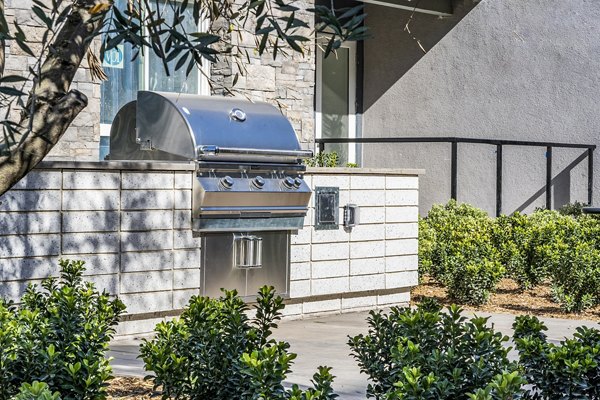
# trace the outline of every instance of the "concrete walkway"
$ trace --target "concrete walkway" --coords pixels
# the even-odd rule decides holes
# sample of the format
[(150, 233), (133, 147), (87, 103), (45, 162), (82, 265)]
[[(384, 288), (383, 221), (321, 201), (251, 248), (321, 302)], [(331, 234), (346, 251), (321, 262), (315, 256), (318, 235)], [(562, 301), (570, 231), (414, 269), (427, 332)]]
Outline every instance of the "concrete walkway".
[[(332, 367), (332, 372), (335, 376), (334, 389), (341, 399), (364, 399), (368, 378), (362, 374), (353, 358), (349, 356), (350, 350), (346, 343), (348, 334), (353, 336), (367, 331), (366, 319), (369, 313), (362, 312), (327, 316), (303, 320), (283, 321), (273, 335), (276, 339), (289, 341), (291, 347), (291, 351), (298, 354), (287, 382), (305, 387), (310, 385), (310, 381), (318, 366), (325, 365)], [(115, 376), (144, 376), (143, 363), (137, 358), (140, 339), (117, 339), (111, 345), (110, 357), (114, 357), (112, 364)], [(577, 326), (585, 325), (600, 328), (599, 324), (589, 321), (584, 321), (548, 318), (541, 318), (549, 329), (546, 333), (551, 341), (558, 342), (566, 337), (572, 336)], [(480, 312), (478, 316), (490, 317), (490, 323), (494, 324), (495, 328), (507, 335), (512, 336), (512, 325), (515, 316), (510, 314), (492, 314)]]

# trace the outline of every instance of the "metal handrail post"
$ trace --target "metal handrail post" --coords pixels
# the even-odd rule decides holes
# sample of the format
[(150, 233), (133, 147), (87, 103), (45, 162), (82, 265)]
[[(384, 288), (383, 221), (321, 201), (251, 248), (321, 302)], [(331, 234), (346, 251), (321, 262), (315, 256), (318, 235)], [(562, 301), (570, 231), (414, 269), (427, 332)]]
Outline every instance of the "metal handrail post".
[(458, 150), (457, 152), (458, 142), (456, 141), (452, 141), (451, 146), (451, 199), (457, 200), (457, 178)]
[(502, 174), (503, 164), (502, 166), (503, 158), (502, 152), (504, 147), (500, 144), (498, 144), (496, 150), (496, 216), (500, 216), (502, 212)]
[(552, 183), (552, 150), (553, 150), (552, 146), (547, 146), (546, 151), (546, 207), (548, 210), (552, 209), (552, 193), (551, 189)]
[(588, 148), (588, 205), (592, 206), (593, 202), (593, 197), (594, 175), (594, 148)]

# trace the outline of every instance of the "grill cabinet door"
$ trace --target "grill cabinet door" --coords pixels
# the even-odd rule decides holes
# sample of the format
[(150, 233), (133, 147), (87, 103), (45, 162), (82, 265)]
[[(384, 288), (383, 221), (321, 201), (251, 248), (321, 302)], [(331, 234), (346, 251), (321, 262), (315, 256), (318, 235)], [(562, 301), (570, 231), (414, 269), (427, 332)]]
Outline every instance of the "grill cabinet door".
[[(236, 289), (241, 296), (251, 299), (255, 296), (259, 288), (264, 285), (274, 286), (278, 294), (287, 296), (289, 291), (290, 233), (285, 231), (278, 231), (274, 232), (230, 233), (207, 233), (202, 236), (202, 294), (206, 296), (217, 297), (221, 295), (220, 288)], [(260, 253), (260, 266), (252, 265), (256, 263), (240, 263), (239, 252), (241, 248), (245, 252), (248, 248), (248, 239), (256, 242), (251, 248)]]

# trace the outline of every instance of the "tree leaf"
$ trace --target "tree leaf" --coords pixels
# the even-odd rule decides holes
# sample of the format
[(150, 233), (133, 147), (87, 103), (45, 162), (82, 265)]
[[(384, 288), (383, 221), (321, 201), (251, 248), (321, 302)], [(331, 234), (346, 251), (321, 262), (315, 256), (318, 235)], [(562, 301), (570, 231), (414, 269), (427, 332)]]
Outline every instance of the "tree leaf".
[(0, 93), (2, 93), (9, 96), (23, 96), (26, 94), (23, 92), (15, 88), (7, 86), (0, 86)]
[(10, 83), (26, 81), (28, 79), (24, 77), (17, 75), (7, 75), (0, 78), (0, 82), (6, 83)]
[(53, 20), (49, 17), (46, 14), (39, 6), (36, 5), (32, 7), (32, 10), (35, 14), (46, 26), (49, 30), (51, 29), (53, 24)]

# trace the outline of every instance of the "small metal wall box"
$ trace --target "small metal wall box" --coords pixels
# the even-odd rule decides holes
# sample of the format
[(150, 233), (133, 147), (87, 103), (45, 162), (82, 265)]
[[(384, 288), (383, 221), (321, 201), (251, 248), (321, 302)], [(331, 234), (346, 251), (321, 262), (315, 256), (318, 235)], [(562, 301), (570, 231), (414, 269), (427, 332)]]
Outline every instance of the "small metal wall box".
[(335, 230), (339, 229), (339, 187), (316, 187), (314, 192), (315, 194), (315, 230)]
[(359, 207), (355, 204), (347, 204), (344, 206), (343, 217), (343, 224), (345, 228), (352, 228), (360, 223), (360, 214)]

